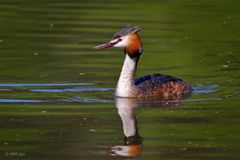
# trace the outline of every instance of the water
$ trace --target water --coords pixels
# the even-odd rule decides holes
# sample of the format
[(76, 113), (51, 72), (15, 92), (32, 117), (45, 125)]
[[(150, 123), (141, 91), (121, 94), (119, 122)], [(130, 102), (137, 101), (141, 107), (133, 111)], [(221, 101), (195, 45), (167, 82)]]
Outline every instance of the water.
[[(170, 1), (119, 1), (92, 1), (62, 0), (57, 2), (52, 0), (43, 1), (15, 0), (1, 0), (0, 5), (0, 109), (0, 159), (7, 159), (143, 159), (239, 159), (240, 143), (240, 111), (238, 102), (240, 94), (239, 80), (240, 58), (238, 53), (240, 40), (239, 29), (240, 2), (236, 0), (218, 0), (196, 2), (192, 0)], [(113, 49), (98, 51), (91, 50), (93, 47), (111, 39), (112, 35), (127, 23), (142, 27), (141, 35), (144, 46), (144, 52), (139, 62), (137, 76), (158, 73), (168, 74), (180, 77), (194, 86), (194, 91), (192, 96), (184, 100), (169, 101), (122, 99), (114, 99), (113, 94), (123, 60), (123, 52)]]

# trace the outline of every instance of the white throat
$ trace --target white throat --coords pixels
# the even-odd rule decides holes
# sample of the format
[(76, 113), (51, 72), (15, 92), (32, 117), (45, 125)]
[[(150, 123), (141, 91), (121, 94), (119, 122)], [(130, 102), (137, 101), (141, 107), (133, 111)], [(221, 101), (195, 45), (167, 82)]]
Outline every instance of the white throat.
[(134, 80), (135, 82), (135, 74), (137, 65), (138, 57), (134, 58), (132, 58), (127, 54), (126, 54), (124, 62), (119, 79), (117, 84), (116, 93), (115, 91), (115, 96), (122, 97), (131, 97), (131, 92), (135, 92), (136, 88), (135, 87)]

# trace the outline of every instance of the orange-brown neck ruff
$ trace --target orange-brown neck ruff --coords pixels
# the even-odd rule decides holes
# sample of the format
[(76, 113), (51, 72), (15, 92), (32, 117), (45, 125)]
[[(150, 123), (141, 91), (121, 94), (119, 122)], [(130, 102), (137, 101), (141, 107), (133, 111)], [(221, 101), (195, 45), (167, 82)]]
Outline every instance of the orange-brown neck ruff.
[(124, 51), (127, 54), (132, 58), (139, 57), (141, 55), (142, 51), (142, 43), (140, 38), (138, 34), (134, 33), (130, 33), (129, 36), (129, 41), (127, 46)]

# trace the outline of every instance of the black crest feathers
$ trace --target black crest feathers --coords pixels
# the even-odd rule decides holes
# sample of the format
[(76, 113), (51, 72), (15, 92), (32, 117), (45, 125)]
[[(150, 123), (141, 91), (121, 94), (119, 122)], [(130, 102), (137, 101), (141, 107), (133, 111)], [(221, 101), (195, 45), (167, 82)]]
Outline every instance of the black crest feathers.
[(136, 33), (140, 31), (141, 29), (141, 28), (137, 26), (133, 26), (127, 25), (125, 26), (118, 32), (114, 34), (112, 39), (120, 38), (121, 37), (126, 35), (130, 33)]

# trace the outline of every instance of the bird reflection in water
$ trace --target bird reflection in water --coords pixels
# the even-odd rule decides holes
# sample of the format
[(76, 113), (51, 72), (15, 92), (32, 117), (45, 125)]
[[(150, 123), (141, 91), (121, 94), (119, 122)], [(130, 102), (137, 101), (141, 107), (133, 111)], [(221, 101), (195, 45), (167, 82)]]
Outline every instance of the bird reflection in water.
[(116, 105), (118, 112), (119, 115), (122, 121), (124, 137), (124, 145), (117, 145), (109, 148), (108, 153), (109, 155), (114, 156), (120, 156), (133, 157), (140, 156), (142, 147), (143, 138), (139, 135), (138, 131), (137, 120), (134, 112), (137, 108), (142, 107), (156, 107), (168, 109), (169, 109), (170, 106), (172, 109), (177, 107), (181, 103), (178, 101), (162, 101), (151, 99), (146, 100), (146, 99), (138, 100), (140, 99), (130, 98), (115, 98)]

